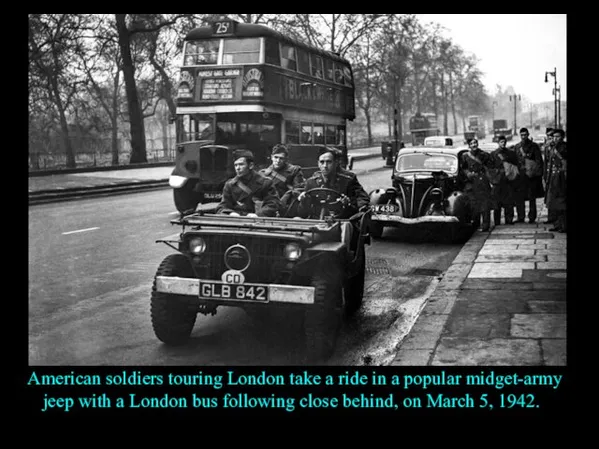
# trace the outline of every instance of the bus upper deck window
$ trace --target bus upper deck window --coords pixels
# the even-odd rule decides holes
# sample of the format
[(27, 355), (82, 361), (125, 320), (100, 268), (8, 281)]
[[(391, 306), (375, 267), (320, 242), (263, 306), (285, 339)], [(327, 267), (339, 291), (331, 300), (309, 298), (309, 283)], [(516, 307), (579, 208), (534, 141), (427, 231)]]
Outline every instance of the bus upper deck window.
[(312, 76), (323, 79), (323, 72), (322, 59), (321, 57), (314, 54), (311, 54), (311, 72)]
[(297, 63), (296, 58), (295, 47), (285, 44), (281, 44), (281, 67), (292, 70), (297, 70)]
[(309, 74), (310, 74), (310, 65), (309, 54), (304, 50), (298, 47), (297, 51), (298, 71), (302, 73)]
[(328, 59), (324, 59), (324, 73), (325, 79), (329, 81), (333, 81), (333, 63), (332, 61)]
[(224, 43), (223, 64), (260, 63), (260, 38), (249, 38), (247, 39), (226, 39)]
[(343, 74), (342, 67), (336, 64), (334, 66), (334, 81), (339, 84), (344, 84), (344, 78)]
[(211, 40), (207, 41), (188, 42), (186, 46), (184, 65), (188, 66), (193, 65), (197, 65), (216, 64), (219, 50), (219, 40)]

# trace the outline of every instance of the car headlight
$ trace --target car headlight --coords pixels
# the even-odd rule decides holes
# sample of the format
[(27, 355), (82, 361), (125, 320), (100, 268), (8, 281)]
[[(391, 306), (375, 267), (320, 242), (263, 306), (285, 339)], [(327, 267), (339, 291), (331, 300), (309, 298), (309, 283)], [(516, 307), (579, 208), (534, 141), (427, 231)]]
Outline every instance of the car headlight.
[(292, 261), (296, 261), (300, 258), (302, 253), (302, 249), (299, 244), (295, 243), (289, 243), (285, 246), (284, 253), (285, 251), (285, 256), (288, 260)]
[(189, 250), (192, 254), (197, 255), (199, 255), (205, 252), (206, 248), (206, 243), (203, 238), (199, 237), (195, 237), (189, 240)]

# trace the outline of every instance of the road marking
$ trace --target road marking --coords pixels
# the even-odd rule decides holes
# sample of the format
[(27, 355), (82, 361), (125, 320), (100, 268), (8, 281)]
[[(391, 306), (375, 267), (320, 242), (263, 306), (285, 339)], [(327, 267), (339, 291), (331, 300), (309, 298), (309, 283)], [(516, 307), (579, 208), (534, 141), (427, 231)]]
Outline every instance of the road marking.
[(169, 217), (171, 215), (177, 215), (180, 213), (177, 211), (173, 212), (168, 213)]
[(63, 232), (62, 235), (74, 234), (75, 233), (85, 232), (93, 230), (99, 229), (99, 227), (91, 227), (93, 228), (89, 228), (72, 231), (67, 232)]

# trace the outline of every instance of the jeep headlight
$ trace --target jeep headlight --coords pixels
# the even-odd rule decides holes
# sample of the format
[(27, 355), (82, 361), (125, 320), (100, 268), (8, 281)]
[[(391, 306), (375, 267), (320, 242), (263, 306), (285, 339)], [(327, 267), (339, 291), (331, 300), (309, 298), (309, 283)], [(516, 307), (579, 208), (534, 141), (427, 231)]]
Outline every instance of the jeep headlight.
[(206, 248), (206, 243), (203, 238), (199, 237), (195, 237), (189, 240), (189, 250), (192, 254), (197, 255), (199, 255), (205, 252)]
[(302, 249), (299, 244), (295, 243), (292, 242), (287, 244), (284, 249), (285, 255), (286, 258), (291, 261), (295, 261), (299, 259), (300, 258), (302, 253)]

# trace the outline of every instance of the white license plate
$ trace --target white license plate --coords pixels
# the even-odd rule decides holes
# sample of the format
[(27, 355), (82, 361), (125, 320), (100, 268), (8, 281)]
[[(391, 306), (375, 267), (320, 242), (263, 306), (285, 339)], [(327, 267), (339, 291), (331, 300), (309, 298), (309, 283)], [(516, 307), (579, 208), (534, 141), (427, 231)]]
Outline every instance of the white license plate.
[(216, 199), (220, 200), (222, 197), (222, 192), (205, 192), (204, 194), (204, 198), (209, 199)]
[(381, 213), (392, 213), (397, 212), (398, 208), (397, 205), (391, 204), (382, 204), (380, 205), (374, 205), (374, 212)]
[(268, 287), (246, 284), (229, 284), (200, 281), (199, 290), (199, 294), (200, 298), (207, 299), (248, 301), (267, 302), (268, 300)]

